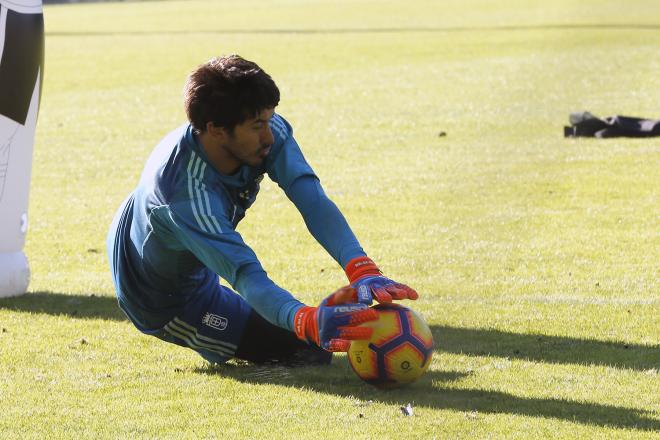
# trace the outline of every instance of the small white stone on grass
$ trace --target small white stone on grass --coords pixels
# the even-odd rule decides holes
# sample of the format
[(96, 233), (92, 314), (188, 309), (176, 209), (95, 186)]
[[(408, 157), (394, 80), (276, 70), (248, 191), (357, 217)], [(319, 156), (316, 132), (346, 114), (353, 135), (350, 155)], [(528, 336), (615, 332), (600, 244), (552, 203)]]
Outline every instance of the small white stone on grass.
[(400, 407), (401, 410), (404, 416), (413, 416), (413, 408), (410, 402), (406, 406)]

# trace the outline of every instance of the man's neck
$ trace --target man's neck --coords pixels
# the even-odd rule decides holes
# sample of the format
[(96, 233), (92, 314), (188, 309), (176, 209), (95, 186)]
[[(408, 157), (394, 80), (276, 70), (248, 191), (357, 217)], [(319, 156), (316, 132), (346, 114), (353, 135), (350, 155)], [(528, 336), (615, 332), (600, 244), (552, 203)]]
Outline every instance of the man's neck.
[(220, 174), (227, 175), (231, 175), (237, 172), (240, 167), (240, 162), (211, 135), (207, 132), (204, 132), (196, 136), (198, 141), (205, 153), (209, 161), (212, 165)]

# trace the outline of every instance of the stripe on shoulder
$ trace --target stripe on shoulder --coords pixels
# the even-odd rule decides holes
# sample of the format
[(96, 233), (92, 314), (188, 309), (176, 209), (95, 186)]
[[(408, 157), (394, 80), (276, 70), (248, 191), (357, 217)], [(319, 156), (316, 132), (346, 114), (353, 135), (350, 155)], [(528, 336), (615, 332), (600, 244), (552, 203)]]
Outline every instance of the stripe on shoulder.
[(213, 214), (210, 204), (210, 200), (206, 186), (204, 182), (204, 176), (207, 165), (193, 150), (191, 153), (187, 168), (187, 187), (192, 211), (195, 219), (198, 225), (204, 232), (214, 234), (221, 234), (222, 230), (217, 219)]
[(276, 137), (283, 141), (286, 140), (289, 135), (287, 126), (282, 117), (275, 113), (271, 119), (270, 124), (271, 128), (276, 135)]

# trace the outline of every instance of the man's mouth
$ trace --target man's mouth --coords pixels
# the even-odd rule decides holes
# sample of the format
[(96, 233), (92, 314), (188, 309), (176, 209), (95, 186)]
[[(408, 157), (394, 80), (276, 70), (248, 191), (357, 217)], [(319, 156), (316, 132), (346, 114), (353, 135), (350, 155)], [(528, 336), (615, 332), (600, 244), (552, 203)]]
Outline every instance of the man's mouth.
[(267, 146), (269, 147), (262, 148), (259, 154), (259, 155), (261, 158), (265, 158), (269, 153), (271, 149), (271, 146)]

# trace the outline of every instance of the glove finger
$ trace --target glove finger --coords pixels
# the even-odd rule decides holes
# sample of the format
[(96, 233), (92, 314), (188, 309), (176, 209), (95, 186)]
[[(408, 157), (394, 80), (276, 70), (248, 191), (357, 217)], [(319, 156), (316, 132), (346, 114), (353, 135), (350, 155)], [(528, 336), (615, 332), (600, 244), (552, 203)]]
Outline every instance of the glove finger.
[(383, 303), (391, 303), (393, 298), (393, 296), (389, 293), (387, 288), (385, 287), (372, 288), (373, 297), (378, 301), (376, 302)]
[(375, 309), (368, 308), (355, 312), (351, 312), (350, 317), (348, 324), (350, 326), (355, 326), (360, 324), (378, 319), (378, 313)]
[(404, 299), (410, 299), (410, 294), (415, 292), (407, 286), (399, 283), (395, 283), (386, 287), (386, 291), (391, 295), (393, 299), (399, 300)]
[(383, 286), (389, 286), (395, 284), (400, 284), (390, 279), (385, 277), (381, 277), (379, 281), (379, 284)]
[(413, 289), (405, 285), (403, 285), (404, 287), (404, 289), (407, 293), (407, 298), (413, 300), (419, 299), (418, 298), (419, 296), (417, 292)]
[(350, 347), (350, 340), (339, 339), (335, 338), (330, 340), (323, 348), (327, 351), (334, 352), (347, 352)]
[(373, 328), (367, 327), (342, 327), (338, 329), (340, 338), (348, 340), (370, 339), (373, 333)]
[(386, 290), (388, 291), (393, 298), (398, 300), (403, 299), (409, 299), (414, 300), (418, 298), (418, 295), (416, 291), (406, 285), (398, 283), (388, 286)]
[(354, 303), (358, 301), (358, 296), (357, 292), (355, 288), (351, 286), (344, 286), (336, 291), (327, 298), (324, 305), (329, 306), (339, 304), (350, 303), (348, 302)]

